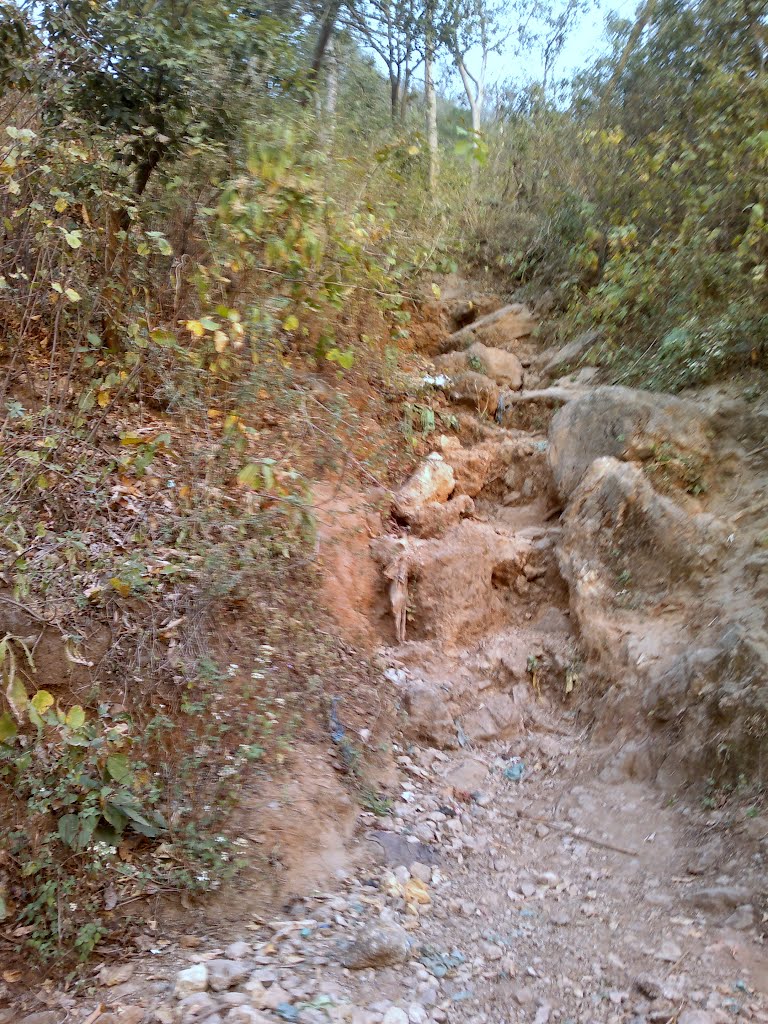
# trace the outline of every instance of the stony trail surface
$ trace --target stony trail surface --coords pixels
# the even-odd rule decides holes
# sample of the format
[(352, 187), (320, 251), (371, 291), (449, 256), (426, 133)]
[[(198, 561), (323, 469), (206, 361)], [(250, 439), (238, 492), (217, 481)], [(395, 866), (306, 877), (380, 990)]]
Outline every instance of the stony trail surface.
[[(764, 815), (734, 825), (725, 813), (677, 800), (646, 780), (644, 747), (628, 745), (622, 760), (604, 758), (602, 748), (613, 738), (604, 722), (598, 744), (580, 693), (585, 684), (584, 655), (556, 554), (563, 535), (558, 495), (548, 463), (548, 416), (530, 427), (503, 426), (510, 380), (519, 388), (524, 380), (502, 355), (513, 350), (521, 367), (530, 367), (536, 349), (528, 337), (535, 319), (520, 307), (504, 307), (501, 317), (491, 310), (490, 338), (465, 326), (442, 344), (439, 364), (457, 374), (446, 391), (462, 411), (462, 444), (446, 439), (429, 468), (401, 492), (397, 529), (372, 541), (373, 558), (383, 570), (397, 557), (406, 560), (409, 615), (405, 641), (397, 644), (391, 621), (378, 659), (408, 714), (392, 744), (398, 775), (391, 805), (358, 818), (355, 867), (333, 885), (292, 901), (278, 920), (246, 915), (240, 924), (163, 943), (131, 962), (103, 965), (88, 993), (70, 997), (51, 987), (31, 1014), (0, 1010), (0, 1024), (58, 1024), (65, 1021), (107, 1024), (257, 1024), (347, 1022), (354, 1024), (544, 1024), (548, 1023), (723, 1024), (733, 1020), (768, 1021), (768, 967), (762, 937), (768, 828)], [(437, 464), (450, 467), (449, 501), (433, 478)], [(437, 489), (420, 502), (418, 487)], [(559, 389), (582, 389), (568, 378)]]

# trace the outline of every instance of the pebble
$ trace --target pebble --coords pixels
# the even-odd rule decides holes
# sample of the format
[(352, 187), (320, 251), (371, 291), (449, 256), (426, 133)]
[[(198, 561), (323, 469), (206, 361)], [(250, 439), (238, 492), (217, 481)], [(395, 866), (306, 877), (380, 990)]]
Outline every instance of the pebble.
[(658, 950), (654, 955), (656, 959), (668, 962), (676, 962), (682, 955), (682, 950), (676, 943), (671, 940), (664, 940)]
[(218, 1005), (211, 995), (206, 992), (193, 992), (179, 1001), (176, 1010), (175, 1018), (183, 1024), (189, 1024), (206, 1019), (209, 1015), (217, 1010)]
[(379, 968), (404, 963), (409, 957), (411, 944), (408, 935), (404, 929), (395, 923), (373, 922), (360, 929), (355, 936), (347, 942), (341, 952), (340, 960), (343, 966), (353, 970), (360, 970), (368, 968)]
[(208, 985), (216, 992), (221, 992), (233, 987), (246, 979), (253, 968), (253, 965), (243, 961), (224, 959), (215, 959), (207, 962)]
[(424, 1006), (418, 1003), (411, 1003), (407, 1009), (407, 1016), (410, 1024), (426, 1024), (428, 1017), (427, 1011)]

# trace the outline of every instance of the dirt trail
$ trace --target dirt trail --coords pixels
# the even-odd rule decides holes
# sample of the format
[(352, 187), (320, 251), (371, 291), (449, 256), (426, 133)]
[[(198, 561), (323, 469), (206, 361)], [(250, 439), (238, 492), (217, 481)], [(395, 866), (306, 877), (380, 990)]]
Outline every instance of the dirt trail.
[[(424, 503), (412, 489), (399, 501), (397, 530), (373, 541), (372, 554), (383, 571), (398, 557), (407, 563), (409, 613), (405, 643), (396, 643), (393, 620), (382, 602), (373, 627), (390, 637), (379, 653), (384, 673), (400, 693), (407, 716), (393, 749), (399, 773), (391, 808), (361, 814), (355, 837), (356, 867), (330, 889), (295, 900), (277, 922), (251, 917), (186, 949), (175, 944), (115, 975), (109, 966), (89, 1001), (71, 1000), (69, 1020), (82, 1020), (102, 1006), (91, 1022), (298, 1022), (350, 1021), (356, 1024), (611, 1022), (714, 1024), (735, 1019), (767, 1021), (768, 975), (758, 894), (764, 889), (765, 817), (731, 828), (726, 816), (678, 802), (646, 780), (643, 746), (631, 747), (621, 762), (607, 758), (589, 733), (595, 710), (586, 698), (584, 654), (556, 553), (563, 536), (562, 505), (547, 459), (551, 395), (521, 401), (508, 382), (535, 390), (536, 347), (529, 337), (533, 320), (526, 310), (511, 308), (477, 347), (465, 330), (441, 342), (437, 370), (450, 367), (449, 397), (457, 404), (462, 444), (444, 440), (433, 466), (451, 467), (451, 497)], [(57, 1008), (27, 1023), (52, 1024), (65, 1018)], [(559, 390), (589, 386), (584, 377), (559, 384)], [(603, 722), (602, 738), (613, 739)]]

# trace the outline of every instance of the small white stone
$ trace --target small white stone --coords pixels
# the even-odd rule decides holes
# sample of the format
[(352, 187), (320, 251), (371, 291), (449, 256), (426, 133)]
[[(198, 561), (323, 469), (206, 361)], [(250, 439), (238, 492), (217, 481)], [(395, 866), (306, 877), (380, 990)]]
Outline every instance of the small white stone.
[(388, 1009), (384, 1015), (382, 1024), (409, 1024), (409, 1017), (403, 1010), (394, 1006)]
[(423, 1024), (427, 1021), (428, 1015), (424, 1007), (418, 1003), (411, 1003), (407, 1009), (407, 1014), (410, 1024)]
[(181, 971), (177, 975), (174, 993), (179, 1000), (191, 994), (205, 991), (208, 986), (208, 971), (205, 964), (196, 964)]

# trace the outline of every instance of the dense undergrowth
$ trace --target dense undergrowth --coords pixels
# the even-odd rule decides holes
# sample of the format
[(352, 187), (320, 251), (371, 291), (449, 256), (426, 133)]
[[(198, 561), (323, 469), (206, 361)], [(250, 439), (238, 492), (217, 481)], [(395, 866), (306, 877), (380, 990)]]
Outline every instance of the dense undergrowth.
[[(372, 176), (353, 152), (333, 157), (341, 170), (329, 184), (331, 156), (313, 115), (283, 87), (281, 109), (229, 76), (237, 104), (224, 110), (220, 63), (203, 72), (198, 62), (213, 49), (208, 36), (170, 18), (144, 35), (118, 6), (92, 29), (85, 42), (46, 12), (71, 64), (58, 74), (45, 65), (44, 38), (30, 44), (23, 89), (10, 89), (2, 101), (0, 297), (2, 392), (0, 659), (4, 692), (0, 721), (0, 917), (5, 948), (63, 962), (84, 958), (115, 928), (113, 911), (147, 893), (209, 892), (240, 867), (242, 854), (228, 837), (227, 818), (243, 779), (276, 767), (308, 716), (326, 720), (326, 685), (351, 654), (319, 626), (323, 615), (314, 602), (317, 516), (313, 480), (387, 485), (396, 471), (401, 416), (413, 397), (399, 372), (397, 348), (409, 324), (407, 285), (420, 265), (434, 266), (434, 248), (408, 242), (408, 257), (399, 256), (391, 202), (380, 199), (409, 156), (396, 142), (380, 150)], [(101, 76), (93, 41), (98, 35), (154, 69), (163, 103), (119, 94)], [(291, 31), (267, 19), (252, 45), (251, 68), (272, 76)], [(102, 118), (103, 102), (121, 108)]]

